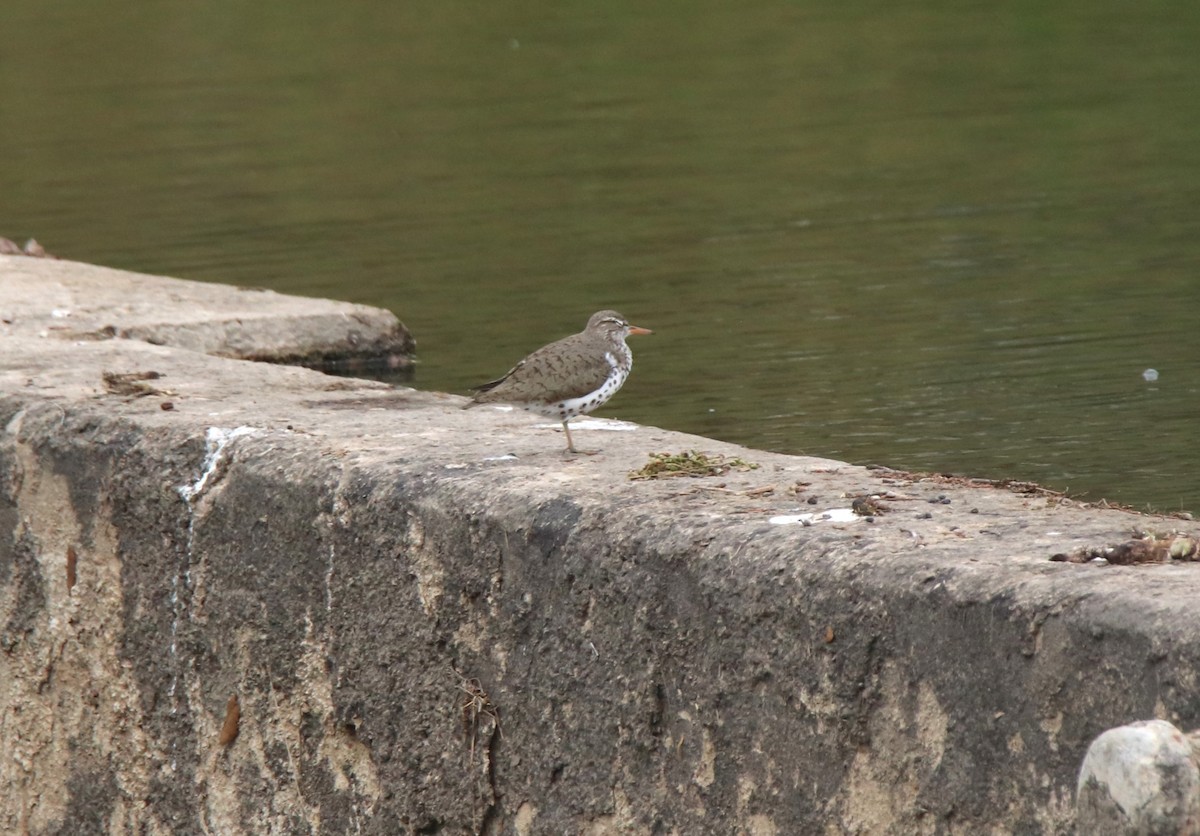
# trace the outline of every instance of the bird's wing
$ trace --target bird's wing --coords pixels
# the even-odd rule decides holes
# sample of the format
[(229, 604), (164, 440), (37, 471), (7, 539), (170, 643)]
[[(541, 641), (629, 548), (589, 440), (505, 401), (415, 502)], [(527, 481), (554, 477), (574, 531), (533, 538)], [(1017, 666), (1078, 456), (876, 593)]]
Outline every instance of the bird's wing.
[(572, 351), (544, 352), (540, 350), (529, 357), (514, 370), (513, 378), (533, 377), (544, 382), (547, 394), (544, 399), (548, 402), (584, 396), (600, 388), (612, 372), (612, 366), (601, 352), (593, 351)]
[(472, 392), (479, 394), (486, 393), (494, 389), (502, 384), (520, 368), (527, 362), (524, 359), (502, 376), (496, 379), (470, 388)]
[(502, 377), (476, 388), (476, 402), (502, 401), (516, 389), (528, 395), (535, 392), (538, 400), (548, 403), (586, 395), (600, 388), (613, 369), (604, 354), (585, 344), (574, 335), (533, 352)]

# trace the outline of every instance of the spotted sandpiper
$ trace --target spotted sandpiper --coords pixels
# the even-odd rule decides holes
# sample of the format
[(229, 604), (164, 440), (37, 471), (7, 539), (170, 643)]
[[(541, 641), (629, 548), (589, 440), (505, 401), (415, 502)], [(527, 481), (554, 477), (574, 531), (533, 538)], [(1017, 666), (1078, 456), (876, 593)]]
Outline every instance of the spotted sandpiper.
[(568, 453), (577, 453), (567, 423), (573, 417), (591, 412), (609, 400), (624, 383), (632, 367), (632, 354), (625, 341), (628, 336), (650, 334), (650, 330), (629, 324), (621, 314), (606, 309), (592, 315), (584, 330), (540, 348), (522, 360), (501, 378), (474, 388), (475, 395), (463, 408), (489, 403), (506, 403), (561, 421), (566, 435)]

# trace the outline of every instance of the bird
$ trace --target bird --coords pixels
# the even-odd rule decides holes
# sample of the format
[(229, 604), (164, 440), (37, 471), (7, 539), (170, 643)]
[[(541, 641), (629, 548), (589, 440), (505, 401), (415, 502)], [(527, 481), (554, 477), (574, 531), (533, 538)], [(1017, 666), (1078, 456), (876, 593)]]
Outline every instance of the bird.
[(632, 354), (625, 341), (628, 336), (652, 334), (651, 330), (630, 324), (621, 314), (611, 310), (602, 310), (591, 316), (584, 330), (549, 344), (531, 353), (500, 378), (473, 388), (474, 395), (463, 409), (490, 403), (507, 403), (544, 416), (560, 420), (566, 436), (567, 453), (580, 453), (573, 443), (568, 423), (571, 418), (591, 412), (605, 403), (619, 390), (629, 375), (632, 365)]

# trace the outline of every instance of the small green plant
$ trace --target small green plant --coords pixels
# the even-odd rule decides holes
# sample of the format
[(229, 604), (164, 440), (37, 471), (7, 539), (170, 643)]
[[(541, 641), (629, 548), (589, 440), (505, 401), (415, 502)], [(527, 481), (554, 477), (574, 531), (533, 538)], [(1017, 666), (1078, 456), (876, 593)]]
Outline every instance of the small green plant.
[(696, 450), (679, 453), (650, 453), (650, 461), (639, 470), (631, 471), (628, 477), (632, 480), (645, 480), (678, 477), (695, 477), (720, 476), (732, 470), (747, 471), (759, 468), (757, 463), (748, 462), (738, 457), (728, 457), (718, 454), (708, 454)]

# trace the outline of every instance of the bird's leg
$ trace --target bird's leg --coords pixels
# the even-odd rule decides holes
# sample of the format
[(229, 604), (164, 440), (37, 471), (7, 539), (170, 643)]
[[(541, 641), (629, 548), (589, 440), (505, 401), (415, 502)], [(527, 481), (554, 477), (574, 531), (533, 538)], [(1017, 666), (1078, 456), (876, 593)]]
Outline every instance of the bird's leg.
[(567, 440), (567, 453), (574, 454), (595, 455), (596, 451), (580, 450), (575, 447), (570, 433), (568, 423), (569, 419), (564, 419), (562, 423)]
[(578, 453), (579, 451), (574, 447), (568, 424), (569, 419), (565, 419), (561, 421), (567, 440), (567, 451), (570, 453)]

